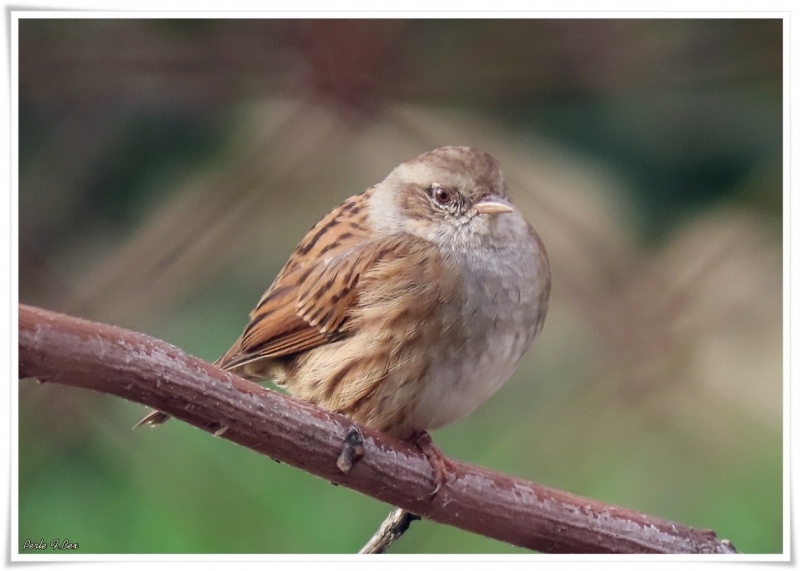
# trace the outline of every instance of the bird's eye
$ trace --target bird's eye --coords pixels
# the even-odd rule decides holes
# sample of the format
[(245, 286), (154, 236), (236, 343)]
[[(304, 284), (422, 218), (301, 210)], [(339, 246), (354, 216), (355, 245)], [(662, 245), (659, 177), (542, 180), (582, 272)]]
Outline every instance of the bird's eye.
[(448, 190), (444, 188), (439, 185), (433, 185), (431, 191), (432, 189), (432, 195), (435, 201), (440, 205), (445, 205), (449, 204), (452, 200), (452, 193)]

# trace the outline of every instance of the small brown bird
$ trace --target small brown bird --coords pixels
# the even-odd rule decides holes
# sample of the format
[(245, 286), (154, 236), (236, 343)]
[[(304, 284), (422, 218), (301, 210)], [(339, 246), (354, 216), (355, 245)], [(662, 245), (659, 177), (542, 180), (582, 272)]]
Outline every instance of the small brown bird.
[[(418, 440), (430, 431), (466, 416), (507, 381), (543, 326), (550, 292), (550, 272), (545, 248), (536, 232), (508, 200), (506, 183), (496, 160), (488, 154), (468, 147), (441, 147), (400, 164), (382, 182), (350, 198), (317, 223), (304, 238), (253, 311), (243, 334), (215, 364), (251, 380), (270, 379), (294, 396), (396, 437)], [(139, 423), (157, 425), (169, 417), (156, 410)]]

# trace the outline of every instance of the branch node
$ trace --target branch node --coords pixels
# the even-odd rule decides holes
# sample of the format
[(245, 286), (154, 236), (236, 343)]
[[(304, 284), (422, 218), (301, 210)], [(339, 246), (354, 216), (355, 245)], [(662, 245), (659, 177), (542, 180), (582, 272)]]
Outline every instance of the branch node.
[(363, 437), (356, 426), (351, 426), (346, 434), (341, 452), (336, 462), (337, 468), (343, 473), (347, 474), (360, 459), (364, 457), (365, 451), (363, 441)]

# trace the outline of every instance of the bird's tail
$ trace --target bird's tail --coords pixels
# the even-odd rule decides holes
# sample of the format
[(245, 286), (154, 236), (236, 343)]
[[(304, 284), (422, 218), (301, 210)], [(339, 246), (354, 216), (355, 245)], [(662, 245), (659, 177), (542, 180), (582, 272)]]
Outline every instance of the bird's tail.
[(133, 429), (137, 428), (144, 425), (149, 425), (152, 427), (154, 427), (162, 424), (171, 418), (168, 414), (162, 412), (157, 410), (153, 410), (135, 425), (134, 425)]
[[(154, 427), (161, 425), (171, 418), (171, 416), (163, 412), (157, 410), (153, 410), (133, 426), (133, 430), (141, 426), (147, 425)], [(225, 360), (232, 352), (230, 349), (225, 355), (216, 360), (213, 364), (224, 369), (223, 363)], [(238, 347), (238, 342), (234, 346), (234, 347)]]

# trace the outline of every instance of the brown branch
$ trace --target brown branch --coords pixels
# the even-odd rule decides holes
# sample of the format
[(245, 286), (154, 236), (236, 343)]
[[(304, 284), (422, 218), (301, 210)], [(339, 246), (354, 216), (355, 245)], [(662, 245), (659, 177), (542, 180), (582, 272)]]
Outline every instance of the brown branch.
[(160, 340), (112, 326), (87, 321), (20, 304), (19, 315), (19, 375), (25, 377), (92, 389), (156, 408), (183, 421), (335, 483), (350, 488), (423, 517), (533, 550), (556, 553), (736, 553), (730, 542), (718, 539), (713, 531), (697, 529), (525, 481), (455, 460), (449, 460), (454, 477), (430, 500), (435, 484), (431, 468), (424, 455), (413, 445), (361, 426), (366, 456), (345, 475), (335, 466), (344, 438), (352, 424), (347, 418), (280, 394), (219, 369)]
[(412, 521), (421, 518), (402, 509), (396, 509), (390, 513), (373, 536), (359, 552), (361, 554), (380, 554), (385, 552), (389, 546), (401, 537), (408, 529)]

